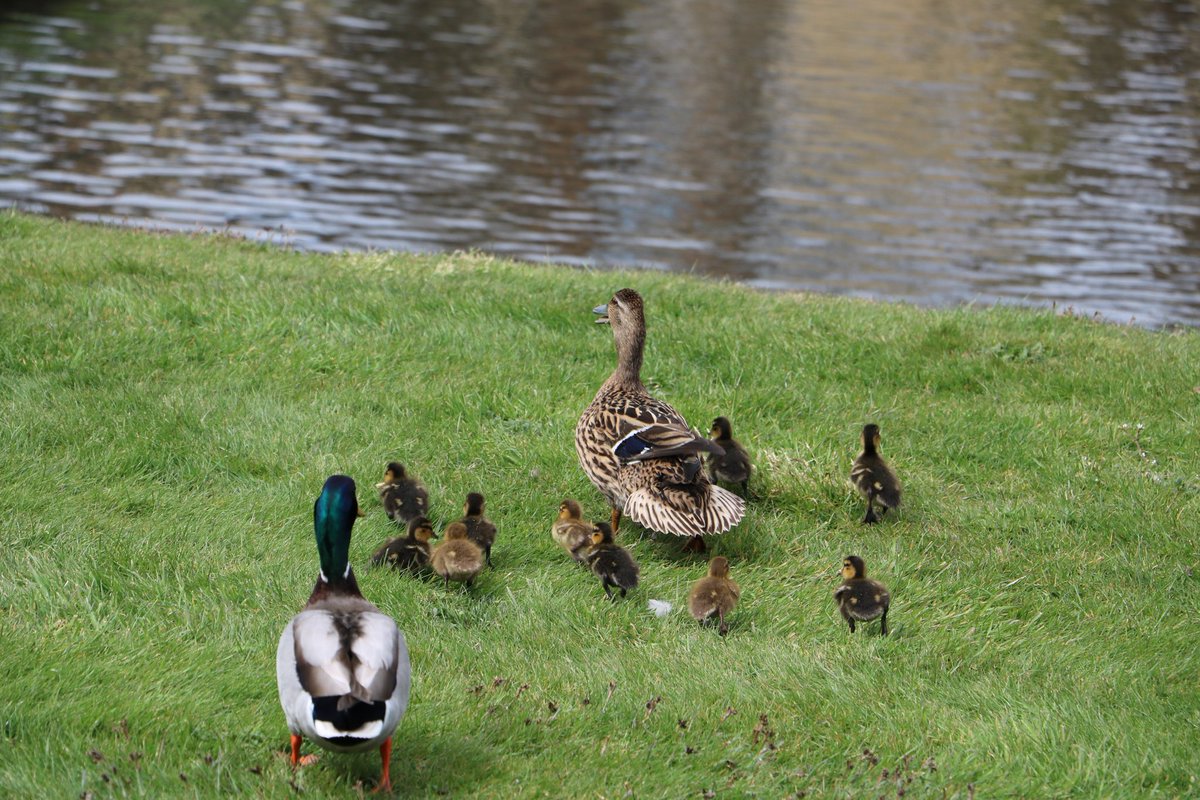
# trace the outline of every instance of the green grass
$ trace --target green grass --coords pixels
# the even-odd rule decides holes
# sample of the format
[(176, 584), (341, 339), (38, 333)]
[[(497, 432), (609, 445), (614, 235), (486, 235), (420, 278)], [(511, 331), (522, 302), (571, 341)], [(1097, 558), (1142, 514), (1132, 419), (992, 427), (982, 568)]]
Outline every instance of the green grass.
[[(367, 517), (357, 524), (351, 553), (365, 594), (398, 620), (412, 653), (413, 700), (397, 734), (392, 776), (399, 795), (503, 797), (898, 797), (931, 797), (1170, 797), (1199, 795), (1200, 701), (1197, 613), (1200, 609), (1200, 336), (1154, 332), (1015, 308), (931, 310), (832, 298), (768, 294), (666, 274), (589, 272), (519, 265), (478, 255), (302, 255), (214, 236), (164, 236), (55, 222), (11, 213), (0, 215), (0, 790), (3, 798), (169, 796), (343, 797), (375, 784), (378, 755), (329, 755), (293, 776), (281, 754), (288, 738), (273, 679), (279, 630), (304, 602), (317, 572), (310, 506), (329, 473), (355, 476)], [(648, 302), (647, 384), (699, 427), (724, 413), (757, 460), (756, 501), (737, 530), (714, 541), (744, 591), (727, 639), (697, 628), (682, 608), (704, 562), (631, 526), (621, 534), (642, 566), (643, 586), (616, 605), (552, 543), (548, 527), (563, 496), (576, 496), (594, 518), (607, 512), (575, 461), (573, 424), (613, 365), (611, 336), (588, 312), (625, 284), (639, 289)], [(491, 570), (468, 592), (364, 567), (390, 529), (372, 489), (390, 458), (400, 458), (429, 485), (435, 522), (452, 520), (469, 490), (483, 490), (500, 532)], [(864, 420), (882, 424), (884, 449), (907, 487), (904, 514), (868, 529), (846, 479)], [(873, 622), (851, 637), (831, 601), (841, 557), (856, 552), (893, 592), (890, 638)], [(676, 610), (662, 620), (646, 611), (647, 598), (671, 600)]]

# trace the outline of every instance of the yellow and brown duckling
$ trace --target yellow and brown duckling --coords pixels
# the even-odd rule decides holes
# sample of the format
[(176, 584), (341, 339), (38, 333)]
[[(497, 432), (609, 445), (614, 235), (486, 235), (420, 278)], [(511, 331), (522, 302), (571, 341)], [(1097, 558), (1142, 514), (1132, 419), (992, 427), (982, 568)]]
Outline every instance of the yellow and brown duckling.
[(478, 546), (484, 553), (487, 566), (491, 567), (490, 552), (496, 536), (497, 530), (495, 525), (484, 516), (485, 497), (476, 491), (467, 495), (464, 507), (464, 516), (461, 522), (465, 525), (468, 538)]
[(749, 454), (741, 444), (733, 438), (729, 419), (722, 415), (713, 420), (710, 437), (724, 452), (721, 456), (715, 453), (708, 454), (708, 464), (710, 475), (714, 483), (718, 481), (740, 485), (744, 496), (748, 494), (748, 483), (752, 469)]
[(401, 525), (406, 525), (416, 518), (424, 516), (428, 513), (428, 492), (420, 480), (407, 474), (405, 468), (401, 463), (393, 461), (388, 464), (385, 470), (383, 481), (376, 484), (385, 512), (389, 518)]
[(718, 632), (722, 637), (728, 632), (728, 626), (724, 618), (735, 608), (740, 595), (740, 589), (737, 583), (729, 578), (729, 565), (726, 557), (718, 556), (710, 560), (707, 576), (694, 583), (689, 595), (688, 607), (692, 617), (702, 624), (716, 617), (719, 623)]
[[(878, 522), (889, 509), (897, 509), (901, 501), (901, 489), (899, 481), (894, 472), (879, 453), (880, 429), (876, 424), (869, 424), (863, 427), (861, 435), (863, 450), (853, 463), (850, 478), (853, 485), (867, 501), (867, 510), (862, 522), (868, 524)], [(881, 508), (879, 515), (874, 514), (876, 504)]]
[(834, 591), (834, 596), (843, 617), (847, 622), (852, 633), (856, 631), (856, 621), (868, 621), (881, 618), (881, 635), (888, 635), (887, 616), (890, 604), (890, 594), (887, 588), (880, 582), (867, 578), (865, 564), (860, 557), (848, 554), (843, 561), (841, 572), (843, 583)]
[(460, 521), (452, 523), (444, 530), (445, 540), (431, 552), (431, 565), (435, 573), (443, 578), (447, 589), (450, 581), (464, 582), (469, 588), (484, 565), (484, 553), (468, 536), (466, 525)]
[(612, 529), (609, 523), (597, 522), (593, 528), (591, 548), (587, 555), (587, 561), (593, 573), (601, 579), (603, 588), (608, 599), (616, 602), (611, 589), (618, 589), (622, 598), (626, 596), (627, 591), (634, 589), (638, 584), (640, 568), (628, 552), (614, 542)]
[(409, 522), (407, 536), (392, 538), (377, 550), (371, 557), (371, 564), (376, 565), (386, 564), (396, 569), (419, 570), (429, 566), (431, 557), (430, 539), (437, 538), (431, 523), (426, 517), (420, 516)]
[(592, 544), (593, 524), (582, 520), (582, 508), (578, 502), (568, 498), (561, 503), (558, 516), (553, 524), (551, 533), (554, 541), (571, 555), (577, 562), (586, 563), (588, 551)]

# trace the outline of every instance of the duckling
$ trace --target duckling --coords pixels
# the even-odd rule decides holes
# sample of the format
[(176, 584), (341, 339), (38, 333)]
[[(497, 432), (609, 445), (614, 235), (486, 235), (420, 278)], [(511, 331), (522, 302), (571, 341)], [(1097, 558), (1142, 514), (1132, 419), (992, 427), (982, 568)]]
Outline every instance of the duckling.
[(487, 566), (492, 567), (490, 557), (491, 547), (495, 540), (497, 530), (495, 525), (484, 516), (485, 499), (481, 493), (472, 492), (467, 495), (464, 507), (464, 516), (461, 522), (466, 526), (468, 538), (473, 542), (484, 552)]
[(445, 540), (432, 550), (431, 559), (432, 570), (444, 579), (447, 589), (450, 581), (465, 582), (468, 587), (472, 586), (474, 579), (484, 566), (484, 558), (482, 550), (468, 538), (467, 526), (461, 522), (450, 523), (444, 532)]
[(376, 565), (387, 564), (397, 569), (419, 570), (429, 566), (431, 555), (429, 540), (436, 537), (431, 523), (425, 516), (419, 516), (409, 522), (407, 536), (392, 538), (377, 550), (371, 557), (371, 564)]
[(725, 416), (719, 416), (713, 420), (710, 437), (724, 452), (723, 456), (712, 452), (708, 456), (708, 465), (711, 478), (714, 483), (718, 480), (741, 485), (743, 496), (748, 495), (748, 483), (751, 472), (751, 461), (748, 453), (742, 445), (732, 437), (730, 421)]
[(865, 564), (860, 557), (848, 554), (843, 561), (841, 573), (844, 582), (834, 591), (834, 597), (844, 618), (848, 623), (851, 633), (855, 632), (857, 621), (869, 621), (879, 617), (881, 621), (881, 635), (888, 635), (887, 616), (890, 604), (890, 592), (881, 582), (866, 578)]
[(607, 598), (615, 602), (610, 587), (619, 589), (623, 599), (628, 591), (638, 587), (639, 566), (625, 549), (615, 544), (610, 523), (596, 522), (593, 527), (591, 549), (587, 556), (587, 560), (594, 574), (600, 577)]
[[(863, 427), (861, 435), (863, 450), (853, 464), (850, 476), (851, 484), (867, 499), (867, 510), (862, 522), (868, 524), (877, 523), (888, 510), (898, 508), (901, 500), (901, 489), (899, 481), (894, 472), (878, 452), (880, 441), (880, 428), (874, 424), (869, 424)], [(883, 510), (876, 516), (874, 507), (877, 503)]]
[(555, 542), (566, 550), (577, 562), (586, 563), (589, 549), (592, 543), (593, 524), (582, 521), (582, 509), (579, 503), (572, 499), (565, 499), (560, 506), (558, 518), (553, 524), (551, 533)]
[(688, 605), (691, 616), (702, 624), (716, 616), (719, 621), (718, 633), (723, 637), (729, 629), (724, 617), (733, 611), (740, 596), (740, 589), (737, 583), (729, 578), (729, 565), (726, 557), (718, 556), (710, 561), (707, 576), (697, 581), (690, 591)]
[(401, 463), (393, 461), (386, 466), (383, 482), (376, 484), (385, 512), (389, 518), (398, 523), (406, 525), (414, 519), (426, 515), (428, 510), (428, 492), (419, 479), (407, 475), (405, 468)]

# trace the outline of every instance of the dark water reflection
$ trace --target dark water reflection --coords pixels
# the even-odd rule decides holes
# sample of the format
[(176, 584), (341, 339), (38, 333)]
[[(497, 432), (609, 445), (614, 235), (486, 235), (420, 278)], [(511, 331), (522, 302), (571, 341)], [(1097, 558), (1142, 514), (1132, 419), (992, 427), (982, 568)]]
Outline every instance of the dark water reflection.
[(1070, 0), (951, 3), (944, 0), (742, 0), (575, 0), (569, 3), (347, 0), (91, 0), (25, 4), (0, 13), (0, 203), (79, 219), (229, 228), (315, 250), (479, 248), (526, 259), (598, 265), (633, 264), (727, 276), (758, 286), (807, 289), (942, 304), (975, 299), (1064, 304), (1150, 325), (1200, 323), (1200, 18), (1191, 2)]

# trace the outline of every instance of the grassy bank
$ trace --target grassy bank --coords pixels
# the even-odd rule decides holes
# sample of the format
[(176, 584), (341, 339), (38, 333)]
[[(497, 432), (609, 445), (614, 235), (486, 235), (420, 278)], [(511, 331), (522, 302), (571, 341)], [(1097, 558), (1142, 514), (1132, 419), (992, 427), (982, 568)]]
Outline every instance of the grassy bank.
[[(377, 755), (328, 756), (293, 777), (282, 754), (287, 736), (272, 674), (278, 632), (306, 598), (317, 570), (311, 504), (329, 473), (355, 476), (367, 517), (356, 526), (351, 552), (365, 594), (398, 620), (413, 653), (413, 701), (397, 735), (392, 779), (401, 795), (626, 797), (873, 796), (914, 797), (1087, 796), (1177, 797), (1200, 793), (1200, 666), (1195, 625), (1200, 605), (1200, 336), (1160, 333), (1017, 309), (933, 311), (839, 299), (776, 295), (656, 273), (594, 273), (518, 265), (479, 256), (301, 255), (215, 237), (163, 237), (0, 214), (0, 243), (0, 791), (0, 797), (253, 796), (346, 796), (378, 776)], [(643, 587), (616, 606), (552, 544), (548, 527), (562, 497), (576, 496), (594, 518), (607, 511), (575, 462), (573, 424), (614, 363), (611, 335), (588, 311), (624, 284), (640, 289), (648, 304), (647, 384), (699, 427), (724, 412), (760, 465), (748, 518), (714, 547), (730, 559), (744, 596), (726, 640), (697, 628), (682, 610), (688, 585), (703, 573), (703, 562), (631, 526), (622, 534), (643, 567)], [(492, 570), (469, 593), (365, 568), (366, 557), (390, 531), (371, 487), (390, 458), (400, 458), (428, 483), (436, 522), (451, 520), (469, 490), (483, 490), (500, 531)], [(862, 422), (877, 421), (908, 496), (901, 518), (866, 529), (846, 479)], [(893, 591), (892, 636), (849, 635), (831, 600), (841, 557), (857, 552)], [(677, 610), (660, 620), (646, 611), (647, 598), (671, 600)]]

